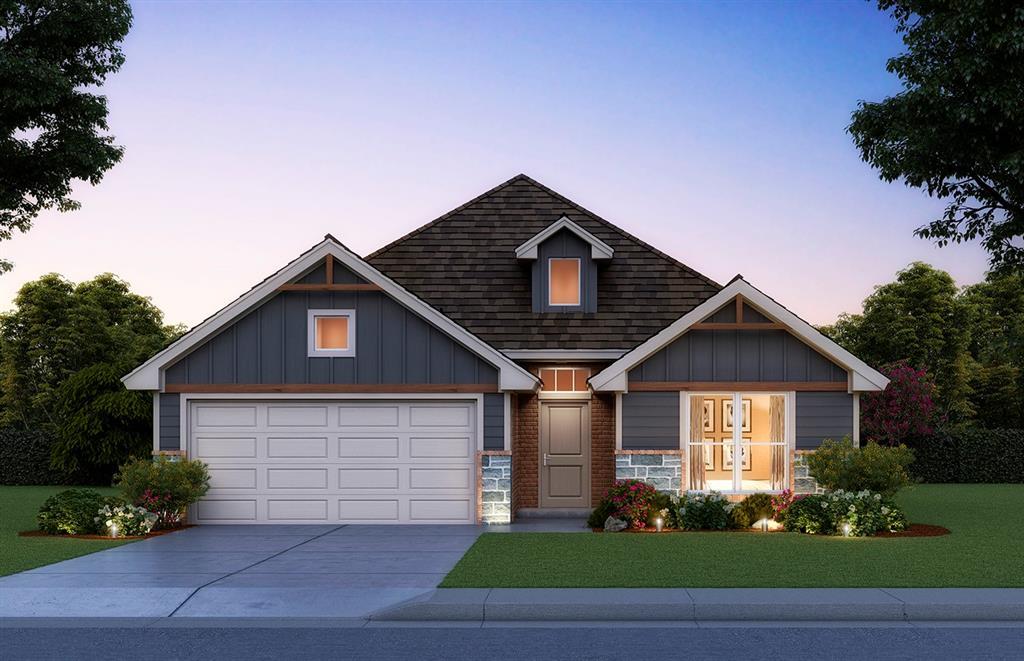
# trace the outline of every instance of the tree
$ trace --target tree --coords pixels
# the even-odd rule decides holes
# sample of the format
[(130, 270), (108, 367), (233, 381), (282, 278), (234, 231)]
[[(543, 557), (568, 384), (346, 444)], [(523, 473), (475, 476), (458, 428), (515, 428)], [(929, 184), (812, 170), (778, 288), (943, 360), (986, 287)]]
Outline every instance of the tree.
[(912, 444), (932, 434), (938, 418), (934, 401), (936, 387), (924, 369), (915, 369), (902, 361), (883, 369), (890, 382), (884, 391), (863, 394), (861, 404), (861, 433), (865, 439), (890, 446)]
[(890, 12), (908, 50), (888, 60), (886, 69), (900, 78), (904, 90), (880, 102), (860, 101), (848, 129), (864, 160), (879, 171), (880, 178), (890, 182), (902, 179), (908, 186), (924, 189), (930, 196), (949, 201), (942, 216), (915, 230), (918, 236), (936, 241), (941, 246), (979, 239), (996, 271), (1024, 269), (1024, 94), (1024, 8), (1018, 0), (951, 0), (943, 3), (926, 0), (879, 0), (879, 9)]
[[(125, 60), (119, 45), (129, 31), (132, 15), (128, 0), (0, 0), (0, 241), (9, 240), (15, 231), (26, 232), (40, 211), (55, 207), (61, 211), (74, 210), (80, 205), (69, 197), (74, 179), (97, 184), (105, 172), (120, 160), (124, 150), (100, 132), (108, 131), (106, 98), (94, 93), (108, 75), (117, 71)], [(10, 267), (9, 262), (0, 263), (0, 273)]]
[(914, 368), (925, 369), (937, 385), (937, 398), (942, 414), (953, 422), (969, 419), (973, 414), (968, 397), (971, 360), (969, 352), (970, 328), (974, 313), (968, 302), (961, 297), (954, 281), (949, 274), (917, 261), (898, 273), (896, 281), (878, 287), (864, 302), (862, 315), (843, 315), (835, 325), (821, 329), (830, 337), (869, 363), (878, 366), (904, 361)]

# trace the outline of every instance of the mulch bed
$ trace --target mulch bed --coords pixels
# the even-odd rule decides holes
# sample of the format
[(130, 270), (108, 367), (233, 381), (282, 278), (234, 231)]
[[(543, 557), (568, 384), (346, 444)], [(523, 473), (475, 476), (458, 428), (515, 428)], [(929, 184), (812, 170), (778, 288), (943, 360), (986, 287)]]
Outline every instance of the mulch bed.
[(906, 530), (895, 532), (886, 532), (878, 533), (875, 537), (890, 537), (894, 538), (901, 537), (933, 537), (942, 536), (950, 534), (950, 530), (941, 526), (926, 524), (910, 524)]
[(18, 533), (18, 537), (38, 537), (61, 538), (67, 538), (87, 540), (103, 540), (108, 541), (115, 540), (140, 540), (172, 533), (188, 528), (193, 527), (194, 524), (185, 524), (173, 528), (154, 531), (144, 536), (121, 536), (114, 538), (107, 535), (90, 534), (58, 535), (52, 535), (39, 530), (23, 531)]

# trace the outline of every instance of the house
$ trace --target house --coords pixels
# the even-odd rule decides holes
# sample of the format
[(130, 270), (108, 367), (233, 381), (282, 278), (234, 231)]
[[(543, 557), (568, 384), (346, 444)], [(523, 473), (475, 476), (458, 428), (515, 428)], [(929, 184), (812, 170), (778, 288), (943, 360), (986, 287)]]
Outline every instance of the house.
[(888, 380), (739, 276), (723, 286), (522, 174), (361, 259), (330, 235), (123, 378), (127, 388), (153, 392), (155, 453), (185, 454), (209, 463), (212, 489), (191, 513), (197, 523), (279, 522), (452, 523), (495, 522), (542, 509), (584, 510), (594, 506), (615, 478), (636, 477), (670, 492), (712, 489), (731, 494), (813, 487), (801, 472), (800, 456), (828, 438), (858, 437), (859, 394), (884, 388)]

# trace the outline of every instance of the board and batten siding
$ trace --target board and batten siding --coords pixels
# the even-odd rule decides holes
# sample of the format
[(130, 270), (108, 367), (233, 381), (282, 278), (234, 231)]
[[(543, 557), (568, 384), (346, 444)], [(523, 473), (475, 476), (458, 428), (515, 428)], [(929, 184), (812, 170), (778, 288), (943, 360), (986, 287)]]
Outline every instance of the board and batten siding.
[[(593, 313), (597, 312), (597, 290), (598, 268), (591, 256), (592, 248), (589, 244), (571, 231), (563, 229), (550, 236), (538, 246), (538, 257), (532, 265), (532, 309), (534, 313), (553, 312), (580, 312)], [(580, 258), (581, 296), (581, 306), (550, 306), (548, 300), (549, 258)]]
[(853, 437), (853, 427), (854, 403), (852, 394), (839, 392), (796, 392), (796, 450), (812, 450), (817, 448), (824, 439), (841, 440), (845, 437)]
[[(498, 384), (498, 370), (382, 292), (280, 292), (279, 293), (166, 369), (165, 382), (169, 384)], [(308, 357), (307, 311), (311, 309), (354, 309), (356, 313), (355, 357)]]
[(678, 392), (630, 392), (622, 395), (621, 416), (622, 450), (678, 450), (680, 446), (680, 396)]
[(179, 393), (160, 393), (158, 401), (159, 438), (158, 448), (162, 451), (175, 451), (181, 449), (180, 428), (180, 403), (181, 399)]
[(483, 409), (484, 427), (483, 431), (484, 441), (484, 450), (504, 450), (504, 419), (505, 411), (504, 402), (505, 396), (501, 393), (488, 393), (484, 395)]
[(740, 331), (724, 330), (694, 330), (683, 335), (628, 372), (630, 383), (671, 381), (684, 382), (745, 381), (792, 382), (845, 382), (848, 377), (845, 370), (785, 331), (765, 329)]

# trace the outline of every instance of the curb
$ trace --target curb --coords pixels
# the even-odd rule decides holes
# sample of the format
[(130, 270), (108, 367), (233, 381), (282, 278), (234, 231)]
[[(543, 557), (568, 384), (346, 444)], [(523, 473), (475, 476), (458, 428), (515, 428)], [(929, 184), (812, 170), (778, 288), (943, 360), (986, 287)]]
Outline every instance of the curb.
[(439, 589), (373, 614), (369, 619), (381, 621), (615, 621), (619, 622), (686, 621), (863, 621), (1024, 621), (1024, 589), (922, 588), (866, 588), (832, 589), (801, 588), (757, 589), (734, 588), (646, 589), (607, 588), (551, 589), (484, 589)]

